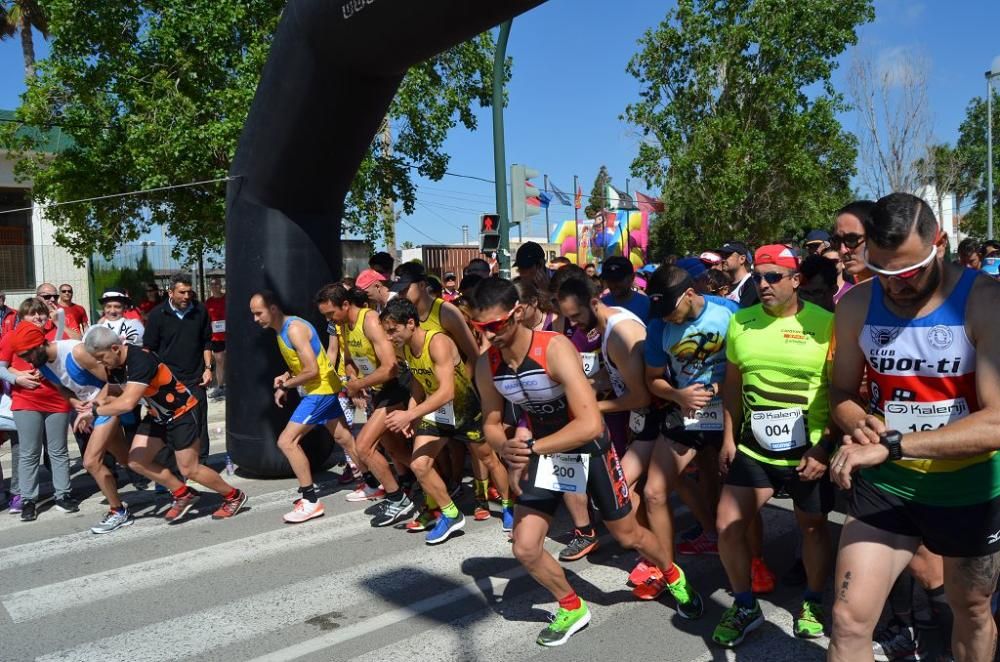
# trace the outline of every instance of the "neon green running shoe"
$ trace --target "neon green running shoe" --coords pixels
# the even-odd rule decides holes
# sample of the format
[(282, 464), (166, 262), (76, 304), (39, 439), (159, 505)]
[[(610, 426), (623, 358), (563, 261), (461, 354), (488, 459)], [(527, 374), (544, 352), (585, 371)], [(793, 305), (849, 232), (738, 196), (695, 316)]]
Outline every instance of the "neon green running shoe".
[(574, 634), (586, 626), (591, 621), (591, 615), (586, 603), (581, 600), (581, 606), (574, 610), (568, 610), (560, 607), (550, 624), (540, 632), (536, 640), (539, 645), (552, 647), (564, 644)]
[(824, 628), (825, 612), (821, 604), (807, 600), (802, 603), (801, 608), (794, 622), (794, 635), (801, 638), (818, 638), (824, 636)]
[(667, 589), (675, 599), (679, 615), (686, 619), (692, 620), (701, 617), (703, 613), (703, 603), (700, 594), (687, 582), (686, 575), (680, 567), (675, 565), (680, 574), (679, 578), (673, 583), (665, 583)]
[(725, 611), (720, 622), (715, 629), (712, 636), (714, 642), (728, 648), (733, 648), (742, 642), (747, 634), (764, 624), (764, 618), (758, 602), (755, 599), (753, 607), (749, 608), (734, 604)]

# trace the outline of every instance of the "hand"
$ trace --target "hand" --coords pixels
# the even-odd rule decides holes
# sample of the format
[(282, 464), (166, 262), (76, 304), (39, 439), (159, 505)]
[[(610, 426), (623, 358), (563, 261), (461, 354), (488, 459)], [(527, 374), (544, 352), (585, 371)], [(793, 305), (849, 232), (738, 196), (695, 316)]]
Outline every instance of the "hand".
[(834, 456), (830, 469), (830, 476), (834, 483), (843, 489), (850, 489), (852, 481), (852, 474), (858, 469), (877, 466), (885, 462), (889, 456), (889, 449), (881, 444), (849, 444), (841, 447)]
[(285, 391), (279, 388), (274, 393), (274, 402), (279, 408), (283, 408), (284, 406), (287, 395)]
[(349, 380), (346, 384), (345, 389), (349, 398), (359, 398), (364, 392), (364, 387), (361, 386), (361, 380)]
[(276, 377), (273, 382), (273, 389), (276, 390), (280, 389), (283, 385), (289, 378), (288, 373), (283, 374)]
[(23, 373), (15, 377), (15, 384), (22, 388), (29, 390), (33, 390), (39, 388), (41, 384), (39, 377), (32, 376), (31, 373)]
[(78, 416), (90, 415), (92, 412), (92, 402), (84, 402), (76, 401), (72, 403)]
[(355, 407), (356, 408), (362, 410), (366, 410), (367, 406), (367, 401), (365, 397), (355, 397), (350, 399)]
[(713, 397), (713, 390), (705, 388), (705, 385), (698, 383), (674, 391), (674, 401), (678, 404), (685, 415), (689, 414), (706, 406), (710, 403)]
[(198, 386), (204, 387), (208, 386), (212, 382), (213, 374), (211, 368), (206, 368), (203, 373), (202, 380)]
[(74, 422), (73, 431), (79, 433), (83, 434), (91, 432), (93, 428), (93, 419), (92, 415), (88, 413), (89, 414), (79, 414)]
[(526, 468), (530, 461), (531, 451), (528, 447), (522, 435), (515, 434), (515, 437), (506, 441), (503, 448), (502, 457), (511, 469), (520, 473)]
[(853, 433), (849, 435), (844, 435), (843, 440), (843, 445), (858, 444), (864, 445), (871, 444), (880, 444), (879, 435), (887, 431), (887, 427), (883, 421), (877, 417), (872, 415), (867, 415), (863, 420), (859, 422)]
[(829, 465), (829, 455), (825, 449), (820, 443), (807, 450), (801, 459), (799, 465), (795, 468), (799, 475), (799, 480), (804, 481), (814, 481), (820, 479), (826, 471)]
[[(388, 413), (386, 417), (386, 427), (394, 432), (406, 434), (406, 431), (411, 429), (411, 424), (414, 419), (408, 410), (395, 410)], [(405, 436), (412, 436), (412, 431)]]
[(719, 452), (719, 468), (720, 474), (724, 475), (728, 474), (730, 468), (737, 451), (735, 443), (731, 442), (727, 443), (724, 443)]

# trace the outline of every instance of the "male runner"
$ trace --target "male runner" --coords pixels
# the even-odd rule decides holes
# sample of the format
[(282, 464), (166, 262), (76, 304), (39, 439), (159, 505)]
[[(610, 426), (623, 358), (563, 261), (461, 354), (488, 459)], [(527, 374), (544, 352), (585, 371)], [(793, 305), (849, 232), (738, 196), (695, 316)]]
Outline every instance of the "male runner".
[[(485, 414), (483, 429), (489, 443), (502, 449), (517, 497), (513, 542), (514, 556), (560, 602), (553, 622), (538, 635), (537, 643), (547, 646), (561, 645), (590, 621), (589, 609), (572, 589), (559, 563), (542, 547), (563, 492), (589, 492), (613, 537), (624, 547), (637, 550), (661, 568), (671, 568), (668, 557), (650, 532), (636, 523), (625, 478), (604, 427), (596, 399), (573, 345), (559, 333), (532, 331), (521, 323), (525, 308), (519, 303), (515, 286), (505, 279), (489, 278), (478, 285), (471, 300), (474, 323), (490, 341), (491, 349), (477, 360), (476, 381)], [(675, 596), (678, 600), (678, 613), (685, 618), (699, 618), (703, 608), (700, 596), (687, 586), (682, 573)], [(520, 426), (509, 439), (503, 424), (504, 399), (520, 407), (527, 417), (527, 426)]]
[(833, 314), (797, 297), (800, 281), (798, 257), (784, 244), (760, 247), (755, 254), (753, 279), (759, 290), (761, 303), (733, 314), (726, 339), (727, 362), (723, 387), (724, 423), (720, 468), (726, 477), (718, 508), (719, 551), (734, 595), (734, 604), (725, 612), (712, 637), (721, 646), (736, 647), (749, 632), (763, 625), (764, 617), (751, 588), (751, 552), (746, 532), (764, 504), (779, 490), (787, 492), (793, 502), (796, 519), (803, 534), (803, 556), (808, 584), (793, 627), (796, 637), (821, 637), (824, 631), (822, 597), (832, 555), (826, 517), (833, 504), (833, 490), (823, 464), (817, 465), (816, 456), (825, 459), (825, 451), (806, 454), (828, 431), (829, 416), (828, 385), (828, 357), (833, 328)]
[[(1000, 445), (996, 431), (1000, 421), (1000, 339), (993, 316), (1000, 305), (1000, 286), (986, 277), (944, 261), (944, 237), (928, 203), (915, 196), (896, 192), (879, 200), (865, 223), (865, 265), (876, 277), (851, 289), (838, 305), (832, 398), (834, 420), (846, 434), (830, 468), (835, 482), (849, 491), (849, 516), (843, 528), (837, 564), (830, 660), (838, 661), (871, 660), (871, 634), (891, 586), (921, 543), (943, 557), (944, 587), (954, 615), (952, 650), (956, 661), (992, 661), (997, 643), (997, 632), (989, 606), (1000, 566)], [(866, 406), (858, 396), (863, 375), (868, 374), (870, 399)]]
[[(130, 525), (135, 521), (118, 494), (116, 475), (104, 462), (105, 453), (109, 451), (121, 466), (128, 466), (129, 447), (118, 416), (93, 417), (90, 404), (96, 400), (107, 381), (107, 373), (103, 365), (87, 352), (82, 342), (77, 340), (46, 341), (41, 330), (30, 324), (23, 324), (15, 330), (15, 351), (26, 361), (38, 369), (45, 378), (58, 387), (63, 395), (78, 412), (73, 426), (75, 431), (83, 431), (92, 428), (83, 455), (83, 465), (94, 479), (109, 505), (109, 511), (100, 523), (90, 529), (95, 534), (109, 533), (121, 527)], [(134, 436), (136, 422), (131, 411), (121, 416), (121, 421), (130, 427), (129, 437)]]
[(172, 448), (181, 474), (220, 494), (223, 498), (223, 505), (212, 514), (213, 519), (225, 519), (236, 515), (249, 499), (244, 492), (231, 486), (217, 472), (199, 462), (199, 426), (196, 407), (203, 406), (152, 352), (123, 342), (111, 329), (96, 326), (88, 332), (83, 342), (86, 350), (108, 370), (109, 383), (122, 386), (122, 394), (100, 404), (93, 402), (91, 410), (96, 422), (102, 417), (120, 416), (132, 411), (141, 401), (147, 408), (146, 415), (140, 423), (129, 454), (129, 468), (170, 489), (174, 502), (164, 517), (170, 522), (177, 522), (198, 502), (200, 493), (192, 489), (170, 471), (155, 461), (156, 454), (165, 446)]
[(377, 447), (381, 442), (390, 453), (401, 471), (409, 466), (410, 458), (404, 442), (386, 429), (385, 420), (389, 411), (407, 406), (411, 391), (399, 381), (395, 352), (375, 312), (370, 309), (357, 306), (359, 302), (351, 300), (351, 292), (341, 284), (335, 283), (323, 287), (314, 297), (319, 311), (329, 322), (346, 327), (346, 358), (359, 370), (360, 378), (347, 380), (346, 389), (349, 397), (353, 399), (368, 391), (372, 393), (372, 411), (355, 441), (356, 450), (371, 474), (376, 488), (380, 483), (387, 494), (384, 505), (371, 521), (373, 526), (389, 526), (404, 519), (415, 512), (415, 505), (404, 493), (395, 473)]
[(282, 518), (289, 523), (301, 523), (324, 515), (324, 507), (318, 500), (309, 460), (300, 445), (303, 438), (317, 425), (324, 425), (337, 443), (353, 457), (357, 457), (352, 436), (337, 395), (342, 389), (340, 380), (323, 347), (316, 329), (307, 321), (299, 317), (286, 315), (273, 292), (265, 290), (255, 293), (250, 300), (250, 309), (255, 321), (260, 327), (273, 330), (276, 334), (278, 348), (288, 368), (286, 372), (276, 377), (273, 382), (275, 405), (284, 407), (288, 390), (297, 390), (302, 398), (278, 438), (277, 445), (286, 457), (299, 483), (298, 492), (303, 496), (294, 502), (294, 509)]

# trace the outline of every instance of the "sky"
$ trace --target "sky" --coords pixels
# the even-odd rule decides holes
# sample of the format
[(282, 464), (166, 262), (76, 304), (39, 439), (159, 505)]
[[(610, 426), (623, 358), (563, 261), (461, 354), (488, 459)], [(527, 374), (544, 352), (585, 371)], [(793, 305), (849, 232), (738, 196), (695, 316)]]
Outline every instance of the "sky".
[[(606, 165), (616, 187), (624, 188), (638, 144), (638, 133), (620, 118), (627, 104), (638, 98), (639, 85), (625, 70), (642, 34), (662, 21), (673, 2), (628, 0), (611, 5), (593, 0), (552, 0), (514, 20), (508, 47), (514, 66), (505, 116), (506, 162), (526, 164), (547, 175), (562, 191), (571, 192), (574, 174), (578, 176), (585, 195), (589, 193), (600, 165)], [(929, 95), (935, 141), (954, 143), (969, 100), (985, 95), (985, 72), (1000, 51), (1000, 3), (993, 0), (875, 0), (876, 20), (859, 28), (859, 48), (878, 62), (905, 62), (914, 54), (929, 62)], [(417, 180), (417, 209), (398, 224), (398, 243), (431, 244), (461, 242), (463, 225), (469, 225), (470, 238), (475, 241), (480, 213), (495, 211), (493, 184), (448, 175), (439, 181)], [(460, 126), (453, 130), (444, 145), (451, 158), (448, 172), (494, 179), (491, 110), (478, 110), (479, 130), (471, 132)], [(19, 44), (9, 40), (0, 43), (0, 109), (16, 108), (23, 86), (23, 65)], [(842, 55), (833, 79), (834, 88), (846, 94), (853, 49)], [(572, 207), (550, 207), (551, 223), (573, 217)], [(853, 112), (840, 117), (845, 129), (855, 132), (859, 127)], [(535, 216), (531, 236), (544, 235), (544, 216)], [(643, 182), (631, 180), (628, 189), (648, 192)], [(39, 42), (39, 57), (44, 57), (48, 46)]]

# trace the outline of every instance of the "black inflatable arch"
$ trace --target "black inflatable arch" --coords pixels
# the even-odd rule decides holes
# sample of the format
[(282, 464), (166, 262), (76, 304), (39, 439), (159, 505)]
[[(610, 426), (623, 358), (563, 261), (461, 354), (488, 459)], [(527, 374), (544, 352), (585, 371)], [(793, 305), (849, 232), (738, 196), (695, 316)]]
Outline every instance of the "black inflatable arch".
[[(277, 292), (287, 311), (311, 319), (320, 329), (324, 328), (310, 299), (323, 284), (339, 279), (341, 259), (340, 236), (344, 200), (352, 180), (408, 68), (545, 1), (530, 0), (290, 0), (284, 11), (232, 165), (227, 197), (226, 271), (227, 279), (227, 449), (234, 463), (259, 476), (290, 476), (290, 467), (274, 443), (292, 409), (279, 410), (273, 405), (270, 387), (273, 377), (285, 369), (272, 333), (259, 330), (248, 313), (251, 293), (264, 288)], [(324, 464), (330, 455), (332, 440), (322, 431), (306, 441), (305, 448), (315, 466)]]

